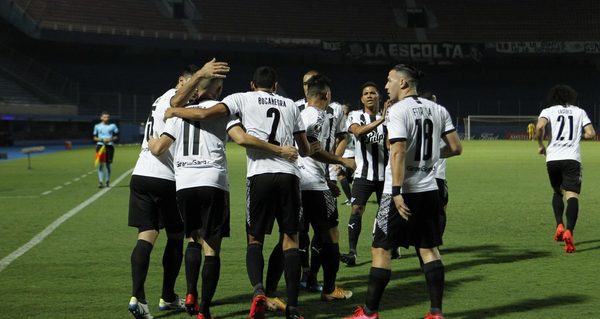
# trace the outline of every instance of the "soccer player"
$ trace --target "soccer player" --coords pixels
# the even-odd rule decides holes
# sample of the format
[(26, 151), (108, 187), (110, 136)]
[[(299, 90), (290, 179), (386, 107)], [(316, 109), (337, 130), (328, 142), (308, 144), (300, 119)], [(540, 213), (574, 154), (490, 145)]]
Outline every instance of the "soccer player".
[[(253, 149), (247, 149), (247, 225), (248, 242), (246, 262), (249, 279), (254, 290), (254, 295), (249, 317), (251, 319), (264, 317), (266, 298), (263, 283), (264, 260), (262, 250), (265, 234), (270, 234), (276, 218), (283, 238), (284, 269), (288, 302), (285, 312), (287, 318), (297, 319), (302, 318), (298, 308), (298, 292), (300, 277), (300, 264), (298, 248), (298, 235), (300, 216), (299, 170), (297, 165), (277, 156)], [(251, 84), (252, 92), (238, 93), (228, 96), (219, 104), (207, 109), (170, 109), (166, 115), (196, 120), (216, 118), (233, 114), (238, 116), (249, 134), (269, 143), (280, 146), (292, 146), (296, 141), (299, 155), (308, 156), (313, 150), (307, 141), (304, 126), (298, 109), (290, 99), (277, 95), (277, 73), (273, 68), (264, 66), (256, 69)]]
[(119, 130), (115, 123), (110, 123), (110, 115), (108, 111), (103, 111), (100, 118), (101, 122), (95, 125), (93, 131), (93, 139), (96, 143), (96, 156), (100, 158), (98, 168), (99, 188), (108, 187), (110, 186), (111, 167), (114, 155), (114, 149), (113, 142), (118, 141)]
[[(554, 190), (552, 205), (557, 226), (554, 237), (555, 241), (564, 241), (564, 248), (566, 253), (574, 253), (575, 249), (573, 234), (579, 211), (578, 197), (581, 190), (581, 164), (580, 143), (581, 139), (594, 139), (596, 135), (595, 131), (589, 118), (584, 110), (573, 105), (577, 98), (577, 92), (567, 85), (557, 85), (550, 89), (548, 97), (550, 107), (543, 109), (538, 120), (535, 133), (539, 146), (538, 153), (546, 156), (546, 164), (551, 186)], [(543, 142), (546, 124), (550, 124), (552, 134), (546, 148)], [(567, 224), (566, 231), (563, 222), (564, 204), (562, 196), (566, 197), (567, 205), (566, 210)]]
[(335, 285), (336, 278), (339, 267), (339, 239), (337, 206), (333, 195), (328, 184), (329, 176), (327, 164), (339, 164), (353, 169), (355, 165), (353, 159), (345, 159), (338, 155), (332, 154), (327, 144), (332, 134), (331, 122), (327, 113), (330, 103), (331, 93), (329, 79), (321, 74), (316, 74), (307, 81), (307, 105), (301, 114), (306, 128), (306, 134), (310, 141), (317, 141), (326, 147), (308, 157), (300, 158), (298, 162), (301, 174), (301, 183), (303, 216), (306, 224), (311, 224), (314, 232), (322, 242), (321, 260), (323, 268), (323, 287), (321, 295), (321, 300), (330, 301), (351, 298), (352, 292)]
[[(446, 109), (431, 101), (417, 97), (417, 84), (422, 75), (421, 71), (401, 63), (390, 70), (386, 86), (390, 99), (399, 101), (389, 108), (387, 124), (389, 134), (390, 152), (389, 164), (386, 168), (385, 185), (381, 204), (378, 212), (375, 233), (372, 245), (372, 264), (369, 275), (365, 305), (357, 308), (354, 314), (346, 319), (369, 319), (378, 318), (379, 304), (385, 288), (391, 277), (391, 249), (398, 246), (408, 247), (410, 245), (418, 247), (424, 262), (423, 269), (428, 287), (431, 303), (431, 307), (424, 319), (442, 319), (442, 299), (444, 287), (444, 267), (437, 247), (442, 243), (439, 226), (439, 213), (440, 205), (433, 167), (440, 156), (447, 157), (458, 155), (462, 152), (462, 146)], [(440, 139), (445, 141), (447, 145), (440, 149)]]
[(348, 225), (349, 253), (341, 256), (341, 261), (350, 266), (356, 265), (357, 255), (357, 246), (362, 226), (362, 216), (365, 212), (366, 204), (371, 195), (375, 192), (378, 204), (380, 204), (384, 181), (385, 166), (388, 160), (388, 151), (385, 144), (387, 130), (384, 124), (386, 111), (385, 106), (383, 112), (379, 115), (380, 98), (379, 91), (375, 83), (368, 82), (362, 85), (361, 94), (362, 112), (352, 112), (349, 121), (348, 131), (353, 134), (355, 145), (355, 159), (357, 168), (354, 175), (351, 204), (351, 212)]
[(179, 273), (183, 255), (183, 220), (177, 209), (176, 199), (175, 174), (173, 164), (173, 156), (171, 150), (167, 150), (159, 157), (153, 156), (148, 147), (148, 140), (157, 132), (162, 132), (164, 128), (164, 112), (170, 105), (171, 99), (180, 88), (194, 76), (202, 77), (213, 76), (219, 71), (221, 76), (228, 71), (227, 64), (213, 61), (208, 62), (200, 71), (195, 65), (187, 66), (180, 75), (175, 88), (169, 90), (155, 101), (145, 126), (141, 151), (133, 172), (130, 184), (129, 215), (129, 226), (138, 228), (137, 241), (131, 255), (132, 285), (132, 296), (129, 303), (129, 310), (137, 318), (151, 318), (145, 296), (144, 284), (148, 271), (151, 253), (160, 229), (164, 227), (167, 234), (167, 240), (162, 261), (164, 273), (162, 294), (159, 303), (159, 310), (182, 309), (185, 303), (174, 292), (175, 281)]
[[(190, 314), (197, 314), (199, 318), (211, 318), (210, 304), (215, 292), (220, 272), (220, 264), (219, 251), (222, 238), (229, 236), (229, 201), (227, 167), (225, 152), (226, 135), (227, 133), (239, 144), (246, 147), (279, 154), (287, 150), (292, 154), (291, 159), (295, 160), (296, 149), (291, 146), (282, 147), (265, 142), (249, 135), (244, 132), (238, 120), (232, 120), (228, 117), (222, 117), (207, 121), (191, 121), (178, 118), (169, 119), (161, 138), (155, 141), (151, 140), (151, 151), (159, 156), (175, 141), (175, 169), (177, 189), (177, 198), (180, 210), (184, 217), (186, 235), (189, 241), (186, 251), (186, 280), (188, 285), (185, 305)], [(203, 80), (210, 84), (201, 83), (200, 87), (206, 87), (207, 91), (188, 108), (207, 109), (219, 103), (216, 99), (220, 95), (222, 88), (222, 79)], [(197, 285), (201, 262), (201, 250), (204, 250), (205, 261), (202, 271), (202, 300), (199, 306), (197, 300)]]
[(535, 125), (534, 123), (529, 123), (527, 127), (528, 138), (529, 140), (533, 140), (534, 137)]

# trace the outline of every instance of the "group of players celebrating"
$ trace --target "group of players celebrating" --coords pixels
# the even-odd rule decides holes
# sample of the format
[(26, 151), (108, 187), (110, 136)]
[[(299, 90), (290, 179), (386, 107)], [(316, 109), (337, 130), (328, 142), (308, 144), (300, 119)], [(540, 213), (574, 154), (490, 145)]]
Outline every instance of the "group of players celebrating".
[[(151, 318), (144, 290), (151, 252), (160, 229), (165, 228), (167, 240), (163, 257), (164, 278), (159, 310), (184, 309), (197, 318), (214, 318), (209, 308), (220, 278), (220, 249), (222, 238), (230, 236), (229, 187), (225, 149), (228, 135), (236, 143), (247, 149), (246, 216), (247, 247), (246, 260), (247, 273), (254, 293), (248, 318), (264, 318), (266, 309), (283, 311), (287, 318), (302, 318), (298, 303), (299, 287), (321, 292), (321, 300), (328, 302), (351, 298), (352, 292), (335, 284), (341, 260), (350, 265), (356, 264), (358, 239), (364, 207), (372, 193), (376, 193), (379, 207), (373, 229), (372, 260), (365, 303), (348, 318), (378, 318), (379, 304), (391, 275), (391, 260), (398, 247), (416, 247), (429, 291), (431, 306), (424, 318), (441, 319), (444, 284), (444, 268), (438, 248), (443, 242), (445, 184), (435, 177), (443, 170), (441, 159), (461, 154), (462, 146), (448, 111), (430, 98), (420, 97), (416, 91), (422, 72), (405, 64), (395, 65), (388, 73), (386, 87), (389, 99), (379, 113), (379, 90), (374, 83), (363, 85), (361, 100), (365, 110), (349, 114), (348, 121), (340, 105), (331, 101), (330, 79), (313, 70), (303, 77), (305, 99), (295, 102), (277, 94), (277, 74), (272, 67), (259, 67), (255, 71), (249, 92), (232, 94), (219, 101), (229, 65), (212, 59), (200, 69), (190, 66), (181, 75), (176, 86), (156, 100), (147, 123), (141, 152), (130, 183), (129, 226), (138, 228), (138, 239), (131, 255), (132, 279), (133, 284), (129, 310), (136, 318)], [(349, 231), (350, 252), (340, 255), (336, 197), (340, 193), (335, 185), (335, 164), (354, 174)], [(263, 285), (264, 260), (263, 247), (265, 235), (271, 233), (276, 219), (281, 235), (269, 258), (266, 280)], [(175, 294), (173, 287), (184, 259), (187, 290), (184, 300)], [(354, 136), (356, 160), (342, 156), (348, 140), (348, 132)], [(287, 304), (274, 295), (282, 273), (285, 279)], [(320, 258), (309, 267), (307, 250)], [(316, 272), (323, 267), (323, 286), (317, 283)], [(311, 242), (308, 235), (310, 225), (315, 233)], [(196, 288), (201, 275), (201, 294)], [(561, 233), (561, 238), (571, 236), (569, 231)], [(184, 252), (184, 237), (188, 243)]]

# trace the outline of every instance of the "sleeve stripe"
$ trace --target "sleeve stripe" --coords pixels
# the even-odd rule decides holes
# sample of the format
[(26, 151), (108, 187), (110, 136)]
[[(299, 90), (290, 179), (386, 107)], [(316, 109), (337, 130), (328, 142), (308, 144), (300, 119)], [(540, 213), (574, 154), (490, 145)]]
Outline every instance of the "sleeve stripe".
[(166, 132), (164, 132), (160, 135), (162, 136), (164, 135), (172, 139), (172, 140), (176, 140), (175, 137), (174, 137), (170, 134)]
[(547, 120), (549, 123), (549, 119), (545, 116), (541, 116), (538, 118), (543, 118)]
[(392, 144), (398, 142), (403, 142), (407, 140), (406, 138), (391, 138), (393, 139), (389, 139), (391, 145)]
[(447, 135), (448, 134), (449, 134), (456, 131), (456, 128), (453, 128), (447, 131), (442, 133), (441, 135), (442, 137)]
[(227, 111), (227, 115), (231, 115), (231, 111), (229, 107), (223, 102), (219, 102), (225, 107)]
[(242, 124), (238, 122), (239, 123), (236, 123), (232, 125), (227, 128), (227, 132), (228, 132), (233, 128), (237, 126), (241, 127), (244, 131), (245, 133), (246, 131)]

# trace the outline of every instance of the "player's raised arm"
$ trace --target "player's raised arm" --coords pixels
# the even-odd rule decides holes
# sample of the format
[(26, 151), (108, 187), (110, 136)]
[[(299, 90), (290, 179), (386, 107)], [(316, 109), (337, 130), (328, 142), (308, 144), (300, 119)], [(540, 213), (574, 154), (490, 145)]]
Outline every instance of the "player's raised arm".
[(463, 147), (459, 137), (456, 131), (453, 131), (449, 133), (442, 136), (442, 138), (446, 145), (440, 149), (440, 158), (447, 158), (460, 155), (462, 154)]
[(163, 154), (163, 153), (167, 151), (174, 141), (173, 137), (167, 134), (163, 134), (159, 137), (161, 138), (155, 138), (153, 135), (148, 141), (148, 148), (154, 156), (159, 156)]
[(286, 159), (292, 162), (296, 161), (298, 157), (298, 150), (292, 146), (279, 146), (274, 144), (268, 143), (248, 134), (244, 131), (240, 125), (232, 125), (228, 130), (228, 134), (237, 144), (246, 148), (252, 148), (257, 149), (271, 153), (277, 155)]
[(201, 97), (206, 90), (206, 86), (201, 85), (201, 79), (221, 78), (225, 78), (230, 69), (226, 62), (217, 62), (214, 58), (208, 62), (199, 70), (195, 72), (189, 80), (178, 89), (176, 94), (171, 99), (170, 103), (171, 107), (185, 107), (195, 94)]
[(543, 117), (540, 117), (537, 122), (536, 128), (535, 131), (535, 138), (538, 142), (538, 147), (539, 145), (538, 152), (539, 154), (544, 155), (546, 154), (546, 148), (543, 142), (543, 140), (545, 133), (545, 127), (548, 122), (547, 118)]
[(165, 120), (173, 117), (177, 117), (193, 121), (199, 121), (212, 119), (226, 116), (230, 114), (228, 107), (224, 103), (219, 103), (209, 108), (168, 108), (165, 112), (164, 116)]
[(583, 138), (587, 140), (591, 140), (595, 138), (596, 137), (596, 133), (594, 128), (592, 124), (591, 123), (585, 126), (584, 127), (584, 133)]
[(344, 158), (340, 156), (333, 154), (326, 150), (322, 149), (309, 156), (318, 161), (329, 164), (338, 164), (343, 166), (352, 170), (356, 170), (356, 164), (354, 160), (349, 158)]

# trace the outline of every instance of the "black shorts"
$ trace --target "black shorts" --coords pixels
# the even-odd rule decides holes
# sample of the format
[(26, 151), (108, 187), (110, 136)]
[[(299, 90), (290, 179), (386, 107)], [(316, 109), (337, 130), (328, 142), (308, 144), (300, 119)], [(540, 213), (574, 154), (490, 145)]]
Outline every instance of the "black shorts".
[(440, 203), (442, 207), (442, 208), (446, 206), (447, 205), (449, 200), (449, 196), (447, 182), (445, 179), (442, 179), (436, 178), (436, 182), (438, 187), (438, 191), (440, 198)]
[(165, 228), (167, 232), (176, 233), (182, 232), (184, 228), (182, 218), (177, 208), (176, 195), (176, 188), (175, 181), (152, 177), (133, 175), (130, 182), (129, 212), (128, 221), (129, 226), (136, 227), (141, 231), (152, 230), (157, 230)]
[(281, 173), (266, 173), (247, 178), (246, 211), (246, 229), (247, 233), (257, 238), (261, 238), (266, 234), (271, 234), (275, 218), (278, 223), (280, 233), (295, 234), (299, 232), (301, 213), (301, 206), (299, 184), (299, 178), (293, 174)]
[[(113, 162), (114, 152), (114, 146), (112, 145), (105, 145), (106, 158), (106, 162), (108, 163), (112, 163)], [(99, 151), (102, 146), (103, 145), (97, 145), (96, 149), (96, 153)]]
[(339, 224), (339, 218), (336, 200), (331, 191), (330, 190), (320, 191), (309, 191), (302, 191), (302, 209), (303, 227), (302, 231), (308, 232), (309, 228), (309, 225), (312, 225), (314, 232), (320, 232), (327, 231)]
[(411, 246), (422, 248), (432, 248), (442, 245), (442, 241), (440, 225), (440, 217), (439, 213), (441, 209), (438, 190), (419, 193), (411, 193), (402, 195), (406, 205), (408, 206), (412, 215), (409, 217), (408, 221), (402, 218), (399, 214), (392, 199), (391, 194), (384, 194), (380, 208), (377, 215), (374, 237), (372, 246), (376, 248), (392, 249), (401, 246), (407, 248)]
[(372, 181), (362, 178), (357, 178), (353, 180), (352, 191), (352, 197), (351, 201), (352, 205), (364, 206), (367, 202), (371, 195), (374, 193), (376, 194), (378, 204), (382, 203), (381, 202), (381, 195), (383, 191), (384, 183), (383, 181)]
[(551, 186), (555, 189), (561, 188), (566, 191), (574, 192), (579, 194), (581, 190), (582, 174), (582, 170), (580, 162), (573, 160), (559, 160), (557, 161), (551, 161), (547, 162), (547, 170)]
[(195, 230), (198, 236), (205, 239), (229, 237), (230, 233), (230, 222), (229, 193), (219, 188), (206, 186), (187, 188), (177, 191), (177, 202), (184, 221), (186, 237), (190, 237)]

